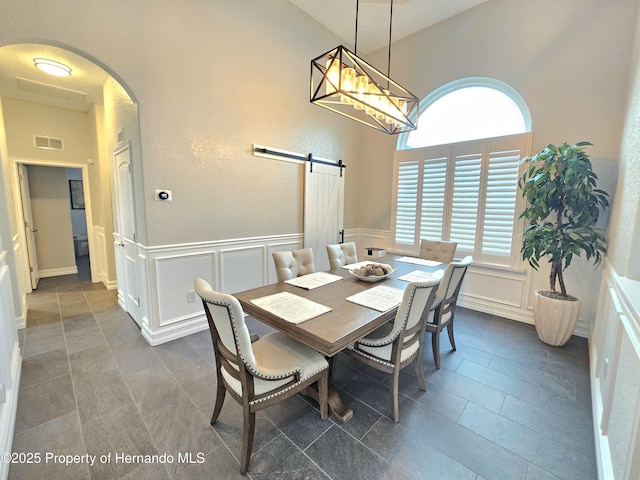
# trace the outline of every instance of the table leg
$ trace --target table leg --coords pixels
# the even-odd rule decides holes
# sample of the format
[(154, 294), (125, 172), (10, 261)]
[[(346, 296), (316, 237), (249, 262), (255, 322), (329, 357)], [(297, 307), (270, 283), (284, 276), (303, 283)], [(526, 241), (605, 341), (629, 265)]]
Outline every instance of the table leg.
[[(328, 391), (329, 412), (332, 418), (340, 423), (345, 424), (353, 418), (353, 410), (349, 408), (343, 403), (341, 398), (335, 388), (330, 385)], [(312, 386), (309, 386), (300, 393), (309, 396), (317, 402), (319, 398), (317, 389)]]
[[(343, 424), (345, 424), (353, 418), (353, 410), (346, 406), (343, 402), (339, 394), (332, 384), (333, 382), (333, 377), (335, 358), (335, 357), (328, 357), (327, 360), (329, 364), (329, 383), (328, 394), (329, 412), (333, 419)], [(302, 393), (311, 397), (317, 402), (319, 398), (317, 389), (312, 386), (305, 388)]]

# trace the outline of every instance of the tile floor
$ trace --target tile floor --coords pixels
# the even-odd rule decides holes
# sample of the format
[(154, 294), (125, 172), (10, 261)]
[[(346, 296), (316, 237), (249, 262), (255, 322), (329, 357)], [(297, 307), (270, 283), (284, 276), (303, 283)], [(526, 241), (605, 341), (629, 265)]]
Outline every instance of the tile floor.
[[(445, 333), (443, 339), (443, 369), (434, 369), (430, 348), (423, 353), (428, 390), (421, 393), (410, 369), (402, 374), (400, 423), (392, 422), (385, 376), (340, 355), (334, 380), (356, 415), (346, 426), (321, 420), (312, 400), (296, 396), (259, 414), (248, 479), (366, 479), (509, 480), (596, 479), (591, 413), (587, 340), (574, 337), (564, 348), (551, 348), (538, 341), (532, 326), (459, 308), (456, 320), (457, 352), (449, 352)], [(41, 280), (38, 290), (28, 296), (28, 327), (20, 333), (23, 356), (22, 376), (13, 446), (14, 452), (41, 453), (40, 464), (11, 465), (9, 479), (220, 479), (241, 478), (238, 461), (242, 429), (241, 408), (228, 396), (215, 429), (208, 425), (214, 402), (215, 380), (210, 337), (207, 330), (157, 347), (149, 347), (131, 318), (117, 306), (115, 293), (88, 281), (82, 274)], [(135, 462), (124, 455), (155, 455), (150, 463)], [(264, 334), (267, 327), (249, 319), (251, 329)], [(78, 455), (68, 466), (58, 455)], [(88, 464), (85, 454), (97, 456), (93, 465)]]

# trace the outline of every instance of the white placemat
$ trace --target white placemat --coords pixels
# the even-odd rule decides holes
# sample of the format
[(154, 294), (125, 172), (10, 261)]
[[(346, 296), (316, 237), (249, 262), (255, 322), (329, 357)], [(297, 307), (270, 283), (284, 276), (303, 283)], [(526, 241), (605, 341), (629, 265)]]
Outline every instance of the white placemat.
[(325, 272), (314, 272), (316, 273), (309, 274), (286, 280), (285, 283), (309, 290), (329, 284), (342, 279), (343, 277)]
[(404, 291), (400, 289), (383, 285), (380, 285), (351, 296), (347, 297), (347, 301), (354, 303), (379, 311), (383, 312), (395, 307), (401, 303)]
[(397, 261), (419, 265), (428, 266), (437, 266), (442, 265), (442, 262), (424, 259), (413, 257), (403, 257), (396, 260)]
[(430, 281), (435, 279), (436, 273), (441, 272), (441, 270), (434, 272), (429, 272), (421, 270), (416, 270), (401, 276), (397, 279), (410, 282), (423, 282)]
[(288, 322), (297, 324), (331, 311), (331, 308), (317, 303), (299, 296), (286, 292), (281, 292), (276, 294), (266, 296), (251, 300), (252, 303)]

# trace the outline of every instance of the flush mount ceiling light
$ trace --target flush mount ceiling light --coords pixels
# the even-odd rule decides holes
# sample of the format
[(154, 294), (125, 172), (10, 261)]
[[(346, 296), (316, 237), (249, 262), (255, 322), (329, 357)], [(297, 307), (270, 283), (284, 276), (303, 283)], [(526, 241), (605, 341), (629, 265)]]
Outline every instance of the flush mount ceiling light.
[[(391, 33), (393, 10), (393, 0), (391, 2), (387, 76), (341, 45), (311, 61), (311, 102), (369, 126), (390, 134), (396, 134), (417, 129), (418, 98), (389, 77), (391, 54)], [(359, 0), (356, 0), (355, 50), (357, 53), (357, 37)]]
[(67, 77), (71, 75), (71, 68), (59, 62), (53, 60), (41, 58), (35, 58), (34, 61), (35, 67), (44, 72), (51, 75), (59, 77)]

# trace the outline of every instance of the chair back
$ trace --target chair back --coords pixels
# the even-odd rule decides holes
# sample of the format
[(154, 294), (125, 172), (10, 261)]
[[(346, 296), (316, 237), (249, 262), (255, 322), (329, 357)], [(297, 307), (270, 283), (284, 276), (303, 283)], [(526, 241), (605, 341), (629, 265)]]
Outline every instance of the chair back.
[(213, 291), (210, 285), (201, 278), (196, 278), (194, 282), (195, 290), (202, 300), (209, 326), (214, 348), (217, 368), (222, 370), (228, 375), (241, 382), (240, 372), (245, 372), (243, 363), (250, 368), (255, 368), (256, 361), (251, 344), (250, 334), (245, 322), (242, 308), (238, 300), (231, 295)]
[(405, 329), (405, 347), (410, 336), (419, 330), (422, 325), (423, 312), (430, 310), (431, 306), (435, 299), (438, 285), (443, 277), (443, 272), (440, 270), (435, 272), (433, 280), (422, 282), (410, 282), (404, 291), (403, 298), (395, 317), (393, 327), (390, 337)]
[(455, 251), (457, 247), (457, 242), (451, 242), (439, 240), (435, 240), (421, 239), (419, 258), (448, 263), (452, 262), (454, 257)]
[(345, 265), (358, 262), (356, 245), (355, 242), (341, 243), (343, 244), (327, 245), (326, 247), (331, 269), (339, 268)]
[(273, 256), (278, 280), (280, 282), (303, 275), (315, 272), (313, 250), (309, 248), (290, 251), (273, 252)]
[(472, 256), (468, 256), (459, 262), (452, 262), (448, 264), (444, 273), (444, 277), (436, 294), (436, 303), (439, 303), (439, 308), (441, 311), (441, 318), (433, 320), (437, 322), (447, 322), (453, 314), (453, 307), (457, 301), (458, 295), (465, 275), (469, 266), (473, 260)]

